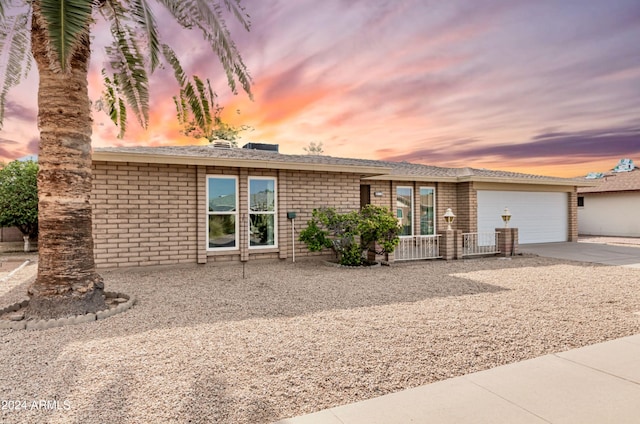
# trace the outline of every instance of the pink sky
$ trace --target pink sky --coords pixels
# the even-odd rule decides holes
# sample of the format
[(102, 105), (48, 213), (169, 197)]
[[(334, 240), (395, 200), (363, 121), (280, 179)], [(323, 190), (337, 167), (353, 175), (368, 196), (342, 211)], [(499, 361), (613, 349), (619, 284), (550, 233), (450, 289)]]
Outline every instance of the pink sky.
[[(282, 153), (300, 154), (310, 142), (322, 142), (326, 155), (415, 162), (443, 166), (471, 166), (559, 176), (574, 176), (612, 168), (620, 158), (627, 157), (640, 161), (640, 3), (636, 0), (486, 0), (428, 1), (332, 0), (322, 1), (249, 0), (243, 2), (253, 22), (249, 34), (231, 24), (233, 35), (254, 80), (254, 102), (243, 93), (231, 95), (215, 58), (197, 33), (179, 29), (158, 13), (165, 39), (176, 50), (188, 72), (211, 78), (229, 121), (254, 127), (239, 142), (278, 143)], [(172, 99), (178, 88), (169, 72), (161, 70), (152, 77), (150, 129), (144, 131), (131, 119), (125, 139), (116, 139), (117, 130), (103, 115), (95, 114), (93, 146), (198, 144), (180, 134)], [(36, 103), (37, 76), (34, 71), (30, 78), (11, 92), (0, 137), (0, 159), (5, 161), (37, 152)], [(97, 32), (90, 81), (91, 98), (96, 99), (100, 92), (101, 51), (97, 47), (106, 34)]]

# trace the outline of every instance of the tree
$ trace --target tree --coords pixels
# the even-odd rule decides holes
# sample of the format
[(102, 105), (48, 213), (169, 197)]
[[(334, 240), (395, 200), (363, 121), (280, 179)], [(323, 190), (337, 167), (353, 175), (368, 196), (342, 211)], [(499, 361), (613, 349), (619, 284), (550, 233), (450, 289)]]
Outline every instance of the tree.
[(324, 152), (323, 147), (323, 143), (321, 142), (316, 143), (312, 141), (308, 144), (310, 145), (302, 149), (309, 155), (322, 155)]
[[(249, 125), (233, 126), (223, 121), (221, 115), (224, 108), (218, 104), (216, 93), (212, 90), (209, 79), (205, 82), (195, 74), (192, 81), (186, 79), (178, 95), (173, 98), (176, 108), (178, 121), (183, 126), (182, 133), (188, 136), (199, 139), (205, 138), (211, 143), (217, 140), (223, 140), (228, 141), (235, 147), (242, 131), (251, 129)], [(177, 63), (175, 69), (177, 78), (185, 73)]]
[[(148, 75), (158, 68), (162, 57), (171, 63), (175, 58), (164, 53), (173, 51), (160, 43), (161, 35), (149, 0), (0, 0), (0, 57), (6, 57), (0, 96), (0, 119), (4, 112), (6, 92), (24, 78), (34, 58), (39, 71), (38, 122), (40, 133), (38, 186), (39, 204), (39, 258), (37, 278), (29, 288), (30, 302), (25, 312), (27, 317), (52, 318), (98, 311), (105, 308), (103, 279), (97, 272), (94, 264), (91, 213), (91, 111), (88, 93), (88, 66), (91, 54), (91, 29), (96, 16), (101, 15), (110, 26), (112, 42), (107, 48), (107, 71), (113, 84), (113, 95), (107, 99), (105, 107), (114, 122), (123, 128), (126, 121), (126, 104), (145, 128), (149, 114)], [(251, 79), (224, 22), (225, 8), (248, 30), (248, 18), (238, 0), (207, 1), (203, 0), (156, 0), (155, 4), (166, 9), (182, 27), (199, 30), (220, 60), (232, 90), (236, 92), (236, 80), (249, 95)]]
[(0, 227), (17, 227), (23, 235), (25, 240), (25, 252), (29, 251), (29, 239), (37, 237), (38, 229), (38, 205), (37, 180), (38, 164), (32, 161), (13, 161), (4, 167), (0, 168)]

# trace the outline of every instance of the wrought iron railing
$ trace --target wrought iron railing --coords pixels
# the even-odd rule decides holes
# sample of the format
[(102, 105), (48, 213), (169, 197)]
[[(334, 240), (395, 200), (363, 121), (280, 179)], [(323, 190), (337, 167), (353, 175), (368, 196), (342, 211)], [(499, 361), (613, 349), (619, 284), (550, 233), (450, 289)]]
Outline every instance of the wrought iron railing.
[(462, 256), (485, 255), (499, 253), (498, 244), (498, 232), (493, 232), (479, 233), (462, 233), (463, 238), (462, 243), (463, 243)]
[(439, 241), (440, 235), (433, 235), (431, 236), (424, 236), (402, 237), (401, 236), (399, 245), (396, 247), (394, 256), (396, 261), (410, 260), (431, 259), (440, 258), (439, 245)]

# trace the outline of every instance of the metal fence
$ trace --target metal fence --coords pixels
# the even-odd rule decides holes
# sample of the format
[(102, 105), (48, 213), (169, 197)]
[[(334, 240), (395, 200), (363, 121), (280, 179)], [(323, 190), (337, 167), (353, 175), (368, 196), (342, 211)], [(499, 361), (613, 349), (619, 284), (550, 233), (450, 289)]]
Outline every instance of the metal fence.
[(430, 259), (440, 258), (439, 247), (439, 241), (440, 235), (434, 235), (432, 236), (424, 236), (402, 237), (401, 236), (399, 245), (395, 248), (395, 261), (411, 260)]
[(499, 253), (498, 246), (498, 232), (476, 233), (463, 233), (463, 247), (462, 256), (485, 255)]

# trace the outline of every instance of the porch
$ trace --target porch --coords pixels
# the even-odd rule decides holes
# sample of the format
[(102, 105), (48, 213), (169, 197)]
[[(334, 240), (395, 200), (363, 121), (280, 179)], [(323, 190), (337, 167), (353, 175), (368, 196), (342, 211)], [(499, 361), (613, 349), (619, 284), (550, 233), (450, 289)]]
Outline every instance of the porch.
[(469, 257), (494, 255), (511, 256), (517, 254), (518, 240), (518, 228), (499, 228), (492, 232), (465, 232), (458, 230), (451, 230), (443, 231), (436, 235), (404, 236), (400, 237), (400, 241), (393, 254), (393, 261), (403, 261), (437, 259), (443, 259), (447, 260), (469, 258)]

